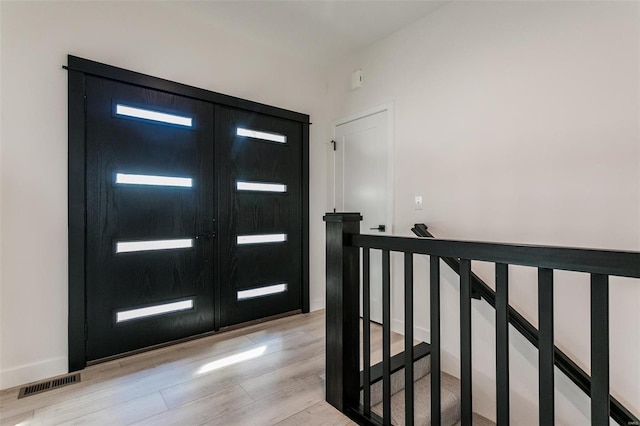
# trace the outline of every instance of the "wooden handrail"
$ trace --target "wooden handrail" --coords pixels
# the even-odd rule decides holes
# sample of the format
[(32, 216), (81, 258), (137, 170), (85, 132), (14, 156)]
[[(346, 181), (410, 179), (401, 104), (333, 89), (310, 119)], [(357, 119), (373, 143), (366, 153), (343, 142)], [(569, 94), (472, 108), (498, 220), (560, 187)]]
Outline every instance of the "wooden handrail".
[(530, 245), (438, 239), (419, 239), (404, 237), (369, 235), (358, 235), (351, 236), (351, 241), (346, 242), (348, 246), (369, 248), (409, 253), (470, 259), (477, 261), (546, 268), (550, 269), (591, 273), (634, 278), (640, 278), (640, 252), (626, 251), (603, 250), (535, 245)]

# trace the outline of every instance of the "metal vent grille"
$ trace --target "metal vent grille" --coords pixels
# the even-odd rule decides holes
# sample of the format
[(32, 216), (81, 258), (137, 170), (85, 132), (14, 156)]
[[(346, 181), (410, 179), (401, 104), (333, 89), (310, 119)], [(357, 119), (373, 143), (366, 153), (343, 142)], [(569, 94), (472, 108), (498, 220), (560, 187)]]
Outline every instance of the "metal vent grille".
[(66, 376), (59, 378), (41, 382), (37, 383), (27, 386), (21, 388), (18, 397), (18, 399), (40, 393), (55, 389), (76, 383), (80, 383), (80, 372), (75, 374)]

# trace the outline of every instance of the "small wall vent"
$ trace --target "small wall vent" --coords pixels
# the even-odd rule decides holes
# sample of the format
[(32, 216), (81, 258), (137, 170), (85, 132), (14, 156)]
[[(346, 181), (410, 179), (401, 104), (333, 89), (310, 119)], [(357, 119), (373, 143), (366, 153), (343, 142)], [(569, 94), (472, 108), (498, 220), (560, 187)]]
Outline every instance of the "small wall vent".
[(17, 399), (48, 391), (80, 382), (80, 372), (75, 374), (66, 376), (41, 382), (26, 386), (21, 388)]

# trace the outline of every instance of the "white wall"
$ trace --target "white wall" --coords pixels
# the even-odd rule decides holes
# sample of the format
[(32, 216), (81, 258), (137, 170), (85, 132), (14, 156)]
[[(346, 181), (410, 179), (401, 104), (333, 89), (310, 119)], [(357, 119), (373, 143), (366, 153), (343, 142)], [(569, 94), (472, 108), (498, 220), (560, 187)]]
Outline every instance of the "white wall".
[[(395, 104), (395, 234), (410, 235), (411, 224), (424, 221), (436, 236), (463, 239), (640, 250), (640, 11), (638, 2), (451, 2), (420, 21), (357, 54), (332, 65), (329, 80), (331, 119), (338, 119), (389, 101)], [(611, 280), (611, 392), (640, 416), (640, 399), (640, 281)], [(555, 332), (557, 345), (589, 372), (589, 297), (588, 277), (556, 272)], [(474, 409), (494, 419), (495, 357), (493, 334), (493, 312), (485, 302), (474, 302)], [(518, 334), (512, 334), (511, 356), (512, 418), (513, 424), (537, 424), (537, 354)], [(458, 372), (458, 279), (451, 271), (443, 270), (443, 328), (444, 370)], [(557, 420), (559, 424), (585, 424), (589, 422), (589, 401), (564, 378), (557, 375)], [(535, 325), (537, 321), (537, 290), (534, 271), (516, 267), (511, 270), (511, 303)], [(428, 330), (428, 291), (424, 285), (415, 292), (422, 302), (416, 304), (417, 326)], [(348, 87), (351, 71), (363, 69), (364, 86), (352, 92)], [(401, 289), (394, 290), (394, 324), (402, 324)], [(427, 282), (427, 260), (416, 260), (416, 283)], [(474, 271), (493, 283), (491, 265), (473, 264)], [(413, 209), (413, 196), (423, 195), (426, 207), (421, 212)], [(401, 281), (401, 263), (396, 260), (395, 282)]]
[(324, 236), (321, 217), (324, 212), (326, 195), (325, 149), (320, 142), (326, 140), (326, 73), (324, 68), (309, 64), (256, 41), (216, 30), (201, 17), (184, 12), (175, 2), (6, 2), (1, 3), (1, 163), (1, 195), (0, 354), (0, 389), (67, 372), (67, 73), (61, 68), (70, 54), (223, 93), (310, 114), (313, 124), (311, 128), (311, 223), (316, 225), (311, 227), (311, 299), (313, 308), (324, 307)]
[[(407, 235), (413, 222), (426, 222), (435, 235), (457, 238), (640, 250), (639, 8), (637, 2), (504, 2), (450, 3), (424, 19), (358, 54), (330, 65), (328, 105), (325, 70), (253, 40), (218, 30), (168, 2), (0, 2), (0, 176), (0, 389), (66, 372), (67, 356), (66, 175), (67, 171), (66, 74), (60, 67), (71, 54), (204, 88), (311, 114), (311, 308), (324, 306), (324, 234), (321, 217), (325, 210), (327, 122), (393, 100), (395, 107), (396, 207), (394, 229)], [(640, 416), (640, 330), (640, 289), (637, 283), (613, 282), (611, 293), (612, 390)], [(588, 371), (588, 336), (584, 325), (588, 319), (588, 291), (584, 280), (558, 274), (556, 292), (556, 342)], [(512, 397), (514, 424), (537, 424), (537, 356), (517, 334), (512, 334)], [(492, 312), (481, 302), (474, 302), (474, 353), (480, 357), (474, 371), (476, 410), (492, 418), (493, 367)], [(445, 369), (456, 373), (457, 278), (443, 267)], [(588, 420), (588, 401), (558, 377), (558, 423), (581, 424)], [(531, 271), (512, 270), (511, 302), (536, 325), (536, 292)], [(352, 93), (348, 88), (350, 72), (358, 67), (364, 69), (364, 87)], [(412, 196), (421, 194), (426, 202), (424, 211), (413, 211)], [(474, 264), (474, 270), (492, 282), (490, 268)], [(419, 325), (427, 329), (428, 312), (419, 306)], [(416, 262), (417, 273), (426, 276), (426, 262)], [(427, 301), (425, 287), (416, 292)], [(396, 322), (403, 311), (395, 309)]]

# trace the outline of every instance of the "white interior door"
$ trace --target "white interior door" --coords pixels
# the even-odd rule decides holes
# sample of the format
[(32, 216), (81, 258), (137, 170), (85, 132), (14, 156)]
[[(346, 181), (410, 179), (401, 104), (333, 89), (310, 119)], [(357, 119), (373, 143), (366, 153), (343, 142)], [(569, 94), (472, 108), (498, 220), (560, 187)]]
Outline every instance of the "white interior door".
[[(390, 233), (390, 215), (388, 211), (390, 195), (389, 160), (387, 123), (389, 111), (385, 110), (338, 124), (334, 128), (335, 151), (334, 172), (334, 206), (337, 211), (350, 212), (360, 212), (363, 217), (360, 230), (362, 234), (385, 235)], [(372, 250), (370, 259), (371, 321), (382, 322), (382, 277), (381, 254), (380, 250)]]

